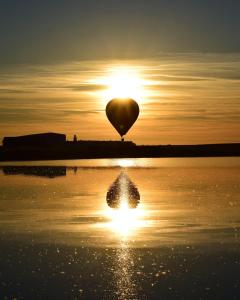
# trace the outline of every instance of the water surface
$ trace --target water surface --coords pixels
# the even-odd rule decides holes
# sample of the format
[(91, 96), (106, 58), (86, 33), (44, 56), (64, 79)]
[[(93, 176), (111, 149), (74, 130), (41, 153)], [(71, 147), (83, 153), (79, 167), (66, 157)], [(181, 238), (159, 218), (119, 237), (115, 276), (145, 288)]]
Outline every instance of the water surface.
[(39, 299), (162, 299), (238, 299), (240, 288), (238, 279), (240, 258), (239, 238), (240, 218), (240, 158), (168, 158), (166, 159), (127, 159), (5, 163), (0, 165), (0, 234), (1, 242), (0, 271), (0, 298)]

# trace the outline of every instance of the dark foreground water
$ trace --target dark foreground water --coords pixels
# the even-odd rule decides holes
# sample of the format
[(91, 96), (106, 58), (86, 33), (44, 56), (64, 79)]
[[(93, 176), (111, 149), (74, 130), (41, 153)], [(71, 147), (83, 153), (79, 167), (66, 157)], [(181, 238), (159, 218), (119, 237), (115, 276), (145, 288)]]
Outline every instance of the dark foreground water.
[(104, 160), (61, 161), (54, 162), (8, 163), (0, 165), (0, 299), (240, 299), (240, 158), (216, 158), (170, 159)]

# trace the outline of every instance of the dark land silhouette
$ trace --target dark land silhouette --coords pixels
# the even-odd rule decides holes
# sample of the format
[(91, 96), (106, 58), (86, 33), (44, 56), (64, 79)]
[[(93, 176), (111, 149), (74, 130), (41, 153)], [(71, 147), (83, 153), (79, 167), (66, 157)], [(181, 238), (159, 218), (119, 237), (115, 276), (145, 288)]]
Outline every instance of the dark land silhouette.
[(9, 161), (52, 160), (69, 159), (104, 158), (129, 158), (152, 157), (203, 157), (226, 156), (240, 156), (240, 143), (216, 144), (186, 145), (137, 145), (130, 141), (101, 141), (77, 140), (75, 137), (73, 141), (67, 141), (65, 134), (51, 133), (43, 133), (41, 134), (35, 134), (17, 137), (5, 137), (3, 140), (3, 146), (0, 147), (0, 161)]
[(1, 168), (3, 171), (4, 175), (17, 175), (36, 176), (45, 177), (49, 178), (53, 178), (61, 176), (66, 176), (66, 167), (64, 166), (4, 166)]

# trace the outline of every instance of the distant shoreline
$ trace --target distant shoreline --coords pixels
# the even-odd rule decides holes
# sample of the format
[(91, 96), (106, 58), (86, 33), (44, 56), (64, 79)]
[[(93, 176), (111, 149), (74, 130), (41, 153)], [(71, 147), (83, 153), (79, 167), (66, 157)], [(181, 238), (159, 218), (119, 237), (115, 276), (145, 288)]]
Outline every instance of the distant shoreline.
[(216, 144), (184, 145), (137, 145), (132, 142), (108, 141), (86, 141), (70, 142), (69, 141), (57, 146), (32, 146), (8, 147), (0, 146), (0, 161), (24, 161), (47, 160), (93, 159), (106, 158), (143, 158), (192, 157), (217, 157), (240, 156), (240, 143)]

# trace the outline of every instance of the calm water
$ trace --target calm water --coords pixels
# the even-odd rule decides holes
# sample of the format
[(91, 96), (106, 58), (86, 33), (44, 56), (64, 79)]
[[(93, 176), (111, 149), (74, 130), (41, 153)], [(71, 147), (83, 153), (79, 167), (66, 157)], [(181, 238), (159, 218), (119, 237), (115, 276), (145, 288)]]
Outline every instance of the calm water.
[(240, 249), (239, 245), (240, 213), (240, 158), (194, 158), (170, 159), (140, 159), (86, 160), (19, 163), (5, 163), (0, 166), (0, 299), (195, 299), (240, 299)]

